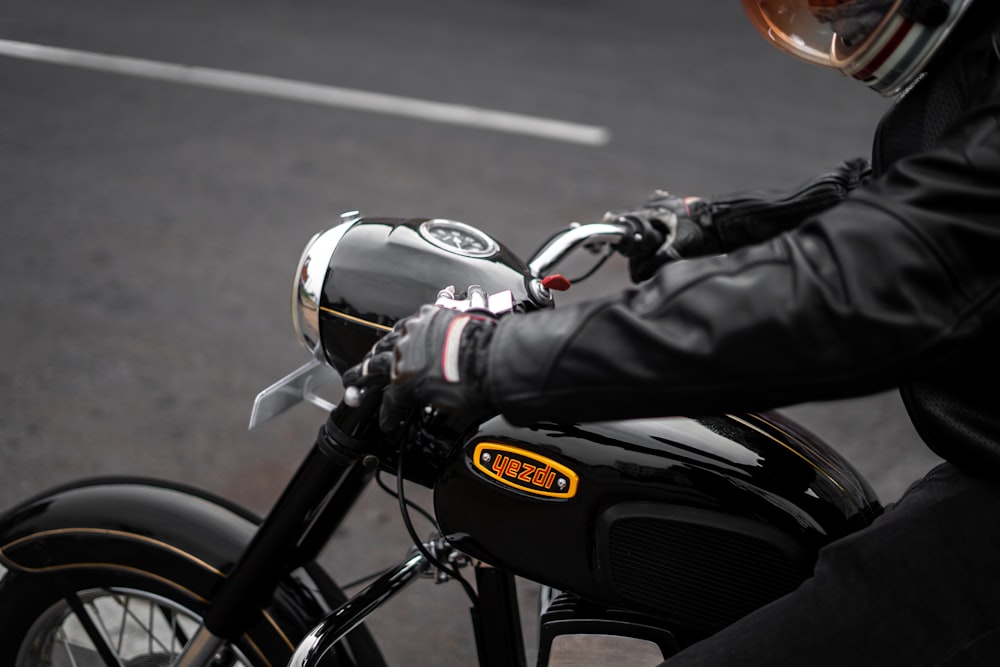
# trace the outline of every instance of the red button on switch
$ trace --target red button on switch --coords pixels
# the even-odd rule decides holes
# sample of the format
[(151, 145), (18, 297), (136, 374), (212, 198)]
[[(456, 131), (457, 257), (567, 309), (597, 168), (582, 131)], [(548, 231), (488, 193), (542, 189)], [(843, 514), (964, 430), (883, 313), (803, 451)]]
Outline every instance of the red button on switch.
[(571, 286), (570, 281), (561, 274), (553, 274), (542, 278), (542, 285), (548, 289), (558, 291), (567, 291)]

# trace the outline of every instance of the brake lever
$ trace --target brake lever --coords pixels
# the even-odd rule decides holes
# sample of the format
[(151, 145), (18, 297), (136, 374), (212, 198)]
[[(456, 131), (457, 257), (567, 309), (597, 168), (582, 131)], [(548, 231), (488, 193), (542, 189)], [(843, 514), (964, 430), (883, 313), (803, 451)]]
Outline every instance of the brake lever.
[[(466, 290), (464, 298), (459, 299), (455, 291), (454, 284), (440, 290), (434, 303), (438, 307), (466, 312), (481, 311), (489, 312), (496, 317), (515, 310), (515, 302), (512, 290), (507, 290), (490, 295), (481, 285), (470, 285)], [(350, 407), (359, 407), (364, 401), (368, 390), (354, 386), (348, 386), (344, 388), (343, 402)]]
[(472, 285), (467, 288), (465, 299), (458, 299), (453, 284), (439, 291), (434, 304), (440, 307), (464, 312), (475, 310), (485, 310), (497, 316), (513, 311), (515, 307), (515, 300), (512, 290), (507, 290), (490, 295), (482, 286)]

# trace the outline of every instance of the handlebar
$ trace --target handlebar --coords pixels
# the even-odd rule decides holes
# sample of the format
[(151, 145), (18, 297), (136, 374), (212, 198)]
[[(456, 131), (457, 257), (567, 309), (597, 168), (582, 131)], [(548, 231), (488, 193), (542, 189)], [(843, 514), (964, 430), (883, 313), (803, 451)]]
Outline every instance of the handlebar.
[[(635, 227), (623, 221), (597, 222), (584, 224), (574, 223), (554, 235), (535, 253), (528, 263), (529, 272), (536, 277), (542, 277), (580, 247), (614, 246), (630, 235), (638, 235), (633, 240), (637, 242), (641, 240)], [(463, 299), (457, 299), (453, 285), (439, 291), (436, 305), (459, 310), (482, 309), (498, 314), (514, 309), (513, 295), (508, 291), (490, 295), (481, 286), (471, 285)], [(375, 392), (360, 389), (356, 387), (346, 387), (341, 410), (346, 413), (370, 413), (380, 400), (371, 394), (381, 395), (381, 391)]]
[(547, 242), (532, 258), (528, 263), (530, 271), (533, 276), (543, 276), (581, 245), (614, 244), (618, 242), (633, 231), (631, 227), (623, 223), (598, 222), (572, 226), (559, 233)]

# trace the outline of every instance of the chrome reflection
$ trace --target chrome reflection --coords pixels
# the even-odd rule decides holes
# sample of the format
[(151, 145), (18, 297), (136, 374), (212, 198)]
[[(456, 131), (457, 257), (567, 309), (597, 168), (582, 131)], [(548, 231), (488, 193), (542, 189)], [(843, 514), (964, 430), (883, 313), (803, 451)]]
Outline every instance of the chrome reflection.
[(341, 214), (342, 223), (317, 234), (308, 242), (298, 263), (293, 285), (292, 304), (292, 320), (296, 336), (306, 349), (315, 354), (320, 344), (319, 321), (319, 307), (327, 270), (336, 248), (346, 233), (361, 217), (357, 210)]

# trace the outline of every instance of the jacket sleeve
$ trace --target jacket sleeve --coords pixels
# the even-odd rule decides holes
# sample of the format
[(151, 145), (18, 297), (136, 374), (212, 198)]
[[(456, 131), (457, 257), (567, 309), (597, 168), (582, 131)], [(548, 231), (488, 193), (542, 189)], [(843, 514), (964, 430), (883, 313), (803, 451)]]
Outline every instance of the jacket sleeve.
[(667, 265), (639, 289), (613, 298), (503, 319), (489, 350), (487, 385), (503, 414), (514, 422), (583, 421), (763, 409), (816, 400), (827, 400), (881, 391), (945, 365), (964, 355), (966, 343), (998, 331), (1000, 318), (1000, 105), (995, 91), (928, 151), (901, 161), (837, 205), (790, 232), (724, 256), (686, 260)]
[(859, 187), (872, 175), (869, 160), (857, 158), (842, 163), (812, 178), (790, 191), (754, 191), (713, 197), (704, 203), (723, 250), (728, 252), (749, 245), (762, 242), (798, 226), (804, 221), (841, 202), (850, 192)]

